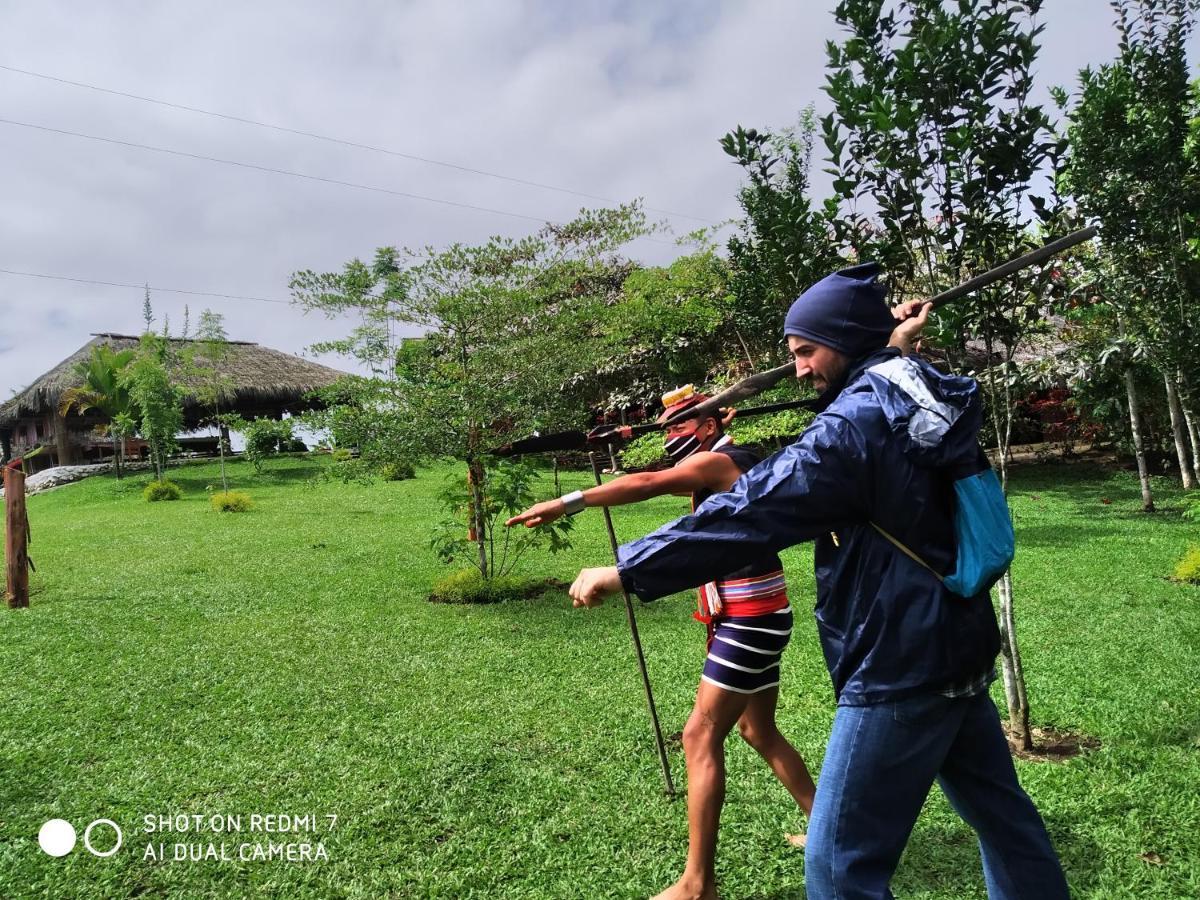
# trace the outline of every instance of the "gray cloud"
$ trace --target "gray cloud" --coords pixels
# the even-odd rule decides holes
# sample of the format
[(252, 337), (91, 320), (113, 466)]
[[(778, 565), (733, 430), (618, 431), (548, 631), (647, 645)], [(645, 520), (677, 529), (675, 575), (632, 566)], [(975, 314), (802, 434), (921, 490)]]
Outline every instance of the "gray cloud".
[[(0, 2), (0, 63), (620, 199), (642, 196), (653, 206), (720, 220), (734, 214), (738, 173), (715, 143), (733, 125), (787, 125), (808, 101), (822, 105), (824, 41), (837, 35), (828, 4), (751, 2), (419, 3), (102, 4)], [(0, 172), (0, 268), (286, 299), (288, 278), (297, 268), (332, 269), (383, 244), (435, 245), (531, 231), (533, 222), (0, 125), (4, 164)], [(166, 108), (0, 71), (0, 117), (427, 195), (544, 218), (566, 219), (584, 202), (580, 198)], [(0, 276), (0, 399), (29, 382), (98, 332), (140, 329), (142, 291)], [(225, 315), (229, 335), (295, 352), (344, 329), (282, 305), (159, 294), (154, 307), (178, 326), (186, 302), (194, 319), (205, 305)], [(1104, 0), (1058, 0), (1046, 4), (1041, 83), (1071, 85), (1078, 67), (1110, 58), (1116, 45)], [(669, 260), (673, 248), (642, 242), (632, 250), (649, 263)], [(677, 218), (680, 233), (698, 223)]]

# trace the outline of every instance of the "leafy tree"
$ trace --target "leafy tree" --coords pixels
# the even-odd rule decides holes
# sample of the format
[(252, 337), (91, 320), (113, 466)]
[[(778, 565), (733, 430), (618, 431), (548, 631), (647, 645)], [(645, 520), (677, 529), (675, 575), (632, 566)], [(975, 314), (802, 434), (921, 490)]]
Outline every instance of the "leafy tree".
[(183, 352), (183, 379), (196, 401), (206, 412), (200, 423), (217, 426), (219, 435), (218, 444), (223, 491), (227, 494), (229, 490), (225, 461), (229, 429), (239, 420), (227, 407), (236, 398), (235, 379), (222, 369), (229, 357), (231, 349), (224, 328), (222, 315), (205, 308), (200, 315), (195, 339)]
[[(1059, 269), (1069, 290), (1063, 309), (1067, 326), (1062, 334), (1068, 341), (1068, 365), (1075, 370), (1070, 382), (1078, 401), (1089, 405), (1094, 413), (1115, 423), (1123, 418), (1130, 438), (1129, 445), (1137, 464), (1144, 512), (1152, 512), (1154, 508), (1146, 446), (1147, 383), (1138, 375), (1150, 367), (1146, 345), (1128, 332), (1126, 325), (1125, 301), (1129, 288), (1108, 247), (1102, 244), (1077, 253)], [(1123, 393), (1125, 400), (1123, 411), (1118, 399)]]
[[(519, 240), (496, 237), (479, 246), (454, 245), (444, 250), (403, 251), (381, 247), (371, 266), (354, 259), (336, 273), (298, 272), (290, 282), (299, 304), (328, 314), (357, 313), (361, 322), (348, 336), (313, 348), (351, 354), (368, 368), (371, 375), (347, 383), (356, 428), (387, 436), (414, 464), (440, 457), (462, 460), (467, 465), (470, 510), (481, 576), (490, 577), (487, 454), (505, 443), (536, 430), (585, 425), (595, 386), (592, 374), (607, 309), (630, 267), (617, 253), (622, 244), (647, 231), (639, 208), (586, 211), (567, 225), (549, 225), (536, 234)], [(424, 336), (420, 343), (401, 343), (416, 330)]]
[[(448, 476), (439, 497), (443, 507), (451, 516), (437, 525), (430, 543), (443, 562), (462, 560), (474, 566), (487, 579), (500, 579), (512, 574), (525, 552), (536, 546), (545, 545), (552, 554), (570, 547), (568, 535), (572, 527), (571, 517), (564, 517), (542, 529), (504, 528), (503, 521), (527, 509), (536, 499), (532, 486), (538, 471), (526, 460), (503, 460), (492, 457), (485, 461), (486, 478), (481, 510), (473, 510), (474, 494), (460, 477)], [(463, 524), (475, 520), (477, 532), (485, 539), (472, 542)], [(486, 553), (486, 568), (480, 563), (479, 547)]]
[(581, 373), (582, 383), (591, 389), (583, 395), (583, 403), (621, 412), (630, 407), (654, 408), (664, 392), (685, 383), (702, 383), (713, 373), (737, 366), (743, 353), (735, 336), (727, 265), (711, 246), (704, 246), (694, 252), (680, 256), (667, 266), (634, 269), (623, 279), (607, 304), (589, 352), (596, 354), (592, 372)]
[(170, 348), (167, 340), (155, 334), (147, 333), (142, 336), (131, 361), (122, 371), (117, 383), (128, 392), (137, 411), (135, 419), (138, 431), (148, 445), (157, 480), (163, 481), (168, 456), (177, 448), (176, 436), (183, 426), (182, 403), (182, 391), (171, 376)]
[(100, 426), (100, 431), (109, 435), (113, 444), (115, 478), (121, 479), (125, 439), (132, 433), (131, 424), (135, 412), (129, 390), (121, 383), (121, 375), (135, 355), (133, 350), (117, 351), (105, 343), (92, 347), (89, 357), (76, 365), (75, 374), (83, 380), (82, 384), (64, 391), (60, 403), (60, 414), (65, 415), (73, 409), (80, 413), (95, 412), (109, 420), (107, 424)]
[(808, 286), (845, 264), (834, 236), (839, 204), (835, 197), (817, 205), (810, 197), (810, 168), (817, 122), (811, 105), (802, 112), (798, 126), (773, 133), (740, 126), (720, 139), (721, 147), (744, 171), (747, 181), (737, 194), (743, 215), (727, 244), (730, 263), (730, 288), (733, 304), (732, 329), (753, 367), (774, 363), (780, 355), (779, 324), (792, 301)]
[[(1040, 225), (1056, 221), (1062, 205), (1051, 180), (1041, 194), (1035, 189), (1047, 169), (1056, 170), (1064, 148), (1042, 107), (1030, 101), (1041, 26), (1035, 20), (1040, 0), (967, 0), (948, 7), (942, 0), (842, 0), (835, 9), (836, 20), (850, 34), (843, 43), (829, 42), (826, 90), (835, 108), (822, 122), (822, 136), (829, 154), (834, 187), (849, 209), (840, 234), (860, 258), (875, 258), (887, 266), (894, 299), (929, 296), (1041, 241)], [(992, 364), (982, 373), (997, 438), (1002, 482), (1006, 483), (1006, 457), (1012, 432), (1016, 350), (1043, 313), (1051, 266), (1023, 274), (978, 296), (971, 303), (943, 308), (933, 336), (961, 366), (969, 340), (981, 340)], [(1013, 736), (1030, 748), (1028, 704), (1016, 634), (1010, 572), (999, 583), (1004, 682)]]
[[(1196, 485), (1192, 458), (1200, 447), (1190, 446), (1188, 420), (1198, 411), (1193, 385), (1200, 384), (1200, 317), (1193, 300), (1200, 285), (1200, 168), (1189, 138), (1195, 103), (1189, 86), (1185, 44), (1192, 29), (1197, 4), (1191, 0), (1117, 0), (1113, 4), (1120, 40), (1118, 60), (1080, 73), (1079, 98), (1070, 115), (1070, 152), (1065, 182), (1083, 211), (1101, 222), (1109, 254), (1110, 297), (1126, 341), (1145, 350), (1162, 375), (1169, 404), (1179, 466), (1185, 487)], [(1137, 402), (1130, 381), (1132, 417), (1135, 423)], [(1154, 508), (1147, 494), (1143, 507)]]
[(241, 432), (245, 441), (244, 456), (252, 462), (256, 472), (262, 473), (266, 459), (274, 457), (289, 446), (294, 439), (292, 420), (286, 419), (277, 420), (263, 417), (245, 421), (239, 421), (234, 427)]

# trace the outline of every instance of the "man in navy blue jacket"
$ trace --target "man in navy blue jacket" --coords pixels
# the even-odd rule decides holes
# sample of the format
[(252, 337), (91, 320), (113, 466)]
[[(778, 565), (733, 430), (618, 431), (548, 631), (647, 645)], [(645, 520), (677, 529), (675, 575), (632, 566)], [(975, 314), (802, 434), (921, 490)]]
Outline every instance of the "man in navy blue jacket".
[[(979, 838), (988, 893), (991, 898), (1067, 898), (1067, 886), (1042, 820), (1018, 782), (999, 718), (988, 692), (1000, 638), (988, 592), (967, 599), (953, 594), (922, 563), (944, 573), (955, 563), (952, 472), (978, 461), (981, 402), (975, 380), (942, 374), (924, 362), (886, 346), (894, 326), (876, 264), (865, 264), (830, 275), (801, 295), (785, 318), (785, 333), (799, 379), (812, 381), (824, 407), (798, 441), (746, 472), (728, 492), (713, 495), (697, 511), (621, 548), (618, 567), (583, 570), (570, 589), (576, 606), (593, 606), (624, 586), (643, 600), (652, 600), (711, 580), (755, 555), (814, 540), (819, 634), (839, 705), (817, 788), (806, 853), (806, 887), (809, 898), (890, 898), (889, 881), (934, 779)], [(922, 561), (909, 558), (883, 534), (900, 541)]]

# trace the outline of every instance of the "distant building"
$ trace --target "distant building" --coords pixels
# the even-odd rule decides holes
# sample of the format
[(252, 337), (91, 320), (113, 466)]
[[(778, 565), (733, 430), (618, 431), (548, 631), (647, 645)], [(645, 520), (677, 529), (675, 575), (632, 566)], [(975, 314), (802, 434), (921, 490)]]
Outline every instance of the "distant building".
[[(75, 371), (77, 364), (89, 358), (93, 346), (106, 343), (118, 351), (137, 347), (139, 337), (102, 332), (0, 407), (0, 453), (4, 460), (22, 455), (41, 444), (43, 452), (30, 459), (30, 469), (39, 470), (55, 465), (79, 464), (112, 458), (112, 441), (96, 432), (96, 427), (108, 423), (103, 416), (73, 412), (64, 417), (58, 411), (64, 392), (83, 383)], [(232, 379), (234, 398), (228, 409), (246, 418), (265, 417), (276, 418), (321, 406), (307, 395), (315, 389), (329, 386), (347, 373), (290, 354), (249, 342), (228, 341), (228, 352), (218, 370)], [(195, 429), (206, 411), (189, 399), (184, 402), (184, 430)], [(146, 444), (133, 438), (126, 442), (126, 456), (139, 458)], [(215, 450), (215, 438), (185, 440), (200, 445), (212, 444)], [(176, 349), (193, 342), (186, 339), (170, 339)]]

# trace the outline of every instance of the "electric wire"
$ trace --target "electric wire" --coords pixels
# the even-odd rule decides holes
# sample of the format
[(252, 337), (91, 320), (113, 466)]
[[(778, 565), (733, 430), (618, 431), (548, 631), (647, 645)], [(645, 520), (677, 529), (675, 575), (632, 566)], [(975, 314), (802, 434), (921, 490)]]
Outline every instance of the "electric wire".
[[(476, 168), (332, 136), (265, 122), (253, 119), (131, 93), (6, 65), (0, 63), (0, 70), (125, 98), (276, 131), (383, 154), (530, 187), (553, 191), (612, 204), (619, 204), (616, 200), (599, 195)], [(647, 211), (714, 225), (722, 224), (712, 219), (654, 207), (646, 206)]]
[[(383, 187), (342, 180), (235, 160), (127, 141), (15, 120), (0, 118), (0, 124), (21, 127), (40, 131), (196, 160), (210, 162), (279, 175), (389, 195), (536, 222), (543, 225), (550, 220), (541, 217)], [(676, 245), (672, 242), (642, 235), (635, 239), (671, 246)]]
[(32, 272), (0, 268), (1, 274), (102, 286), (143, 289), (153, 292), (169, 293), (232, 300), (239, 300), (291, 305), (291, 301), (279, 299), (162, 287), (146, 284), (138, 284), (91, 279), (45, 273)]

